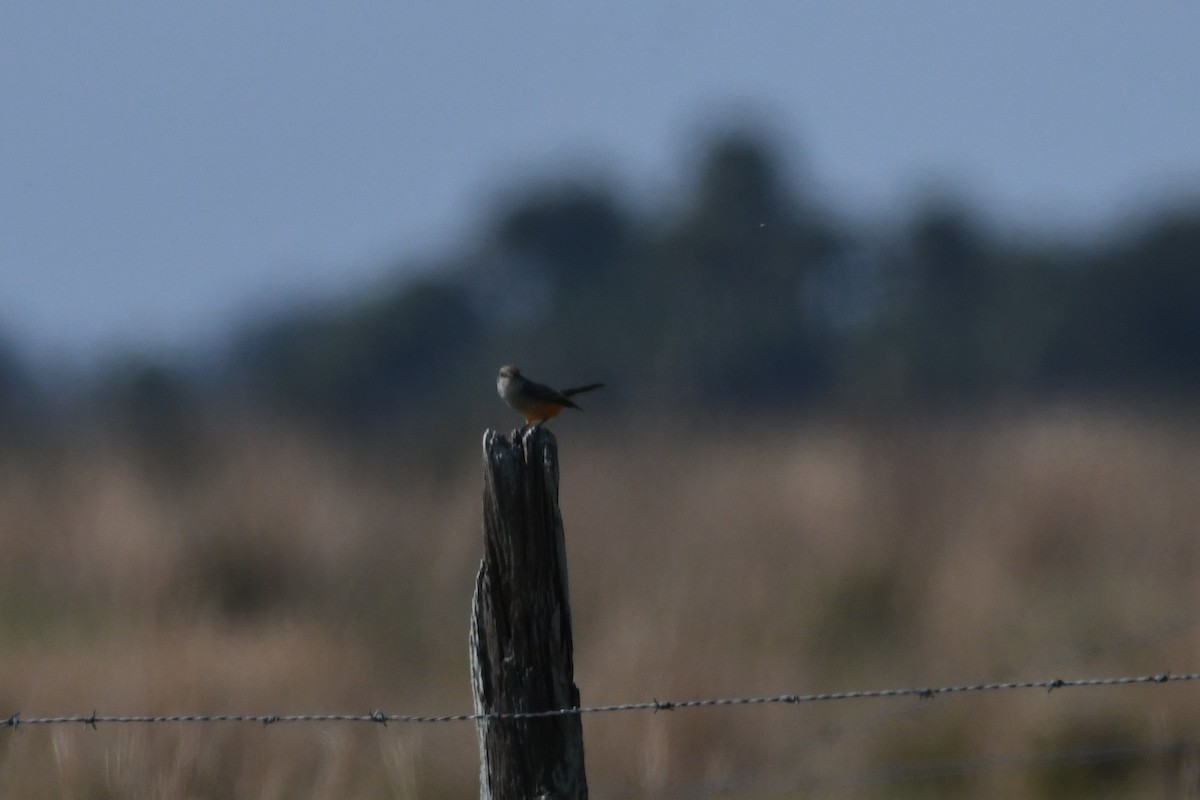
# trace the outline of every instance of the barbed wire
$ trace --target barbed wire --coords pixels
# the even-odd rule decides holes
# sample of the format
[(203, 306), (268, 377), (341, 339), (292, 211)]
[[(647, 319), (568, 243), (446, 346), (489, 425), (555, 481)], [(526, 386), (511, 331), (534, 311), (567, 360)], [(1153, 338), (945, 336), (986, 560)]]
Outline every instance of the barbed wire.
[(1017, 690), (1109, 687), (1199, 681), (1200, 673), (1173, 674), (1165, 672), (1156, 674), (1114, 677), (964, 684), (913, 688), (900, 688), (805, 694), (651, 701), (522, 712), (498, 712), (438, 715), (389, 714), (377, 709), (364, 714), (205, 714), (145, 715), (101, 715), (94, 711), (88, 715), (48, 716), (24, 718), (18, 713), (0, 720), (0, 728), (17, 728), (26, 725), (80, 724), (95, 729), (99, 724), (208, 723), (258, 723), (266, 726), (283, 723), (367, 722), (383, 725), (390, 723), (426, 723), (531, 720), (556, 717), (615, 712), (648, 711), (656, 712), (708, 707), (798, 704), (865, 699), (915, 698), (932, 699), (941, 695)]
[[(1078, 666), (1078, 662), (1134, 648), (1145, 650), (1147, 646), (1184, 633), (1200, 630), (1200, 619), (1192, 614), (1176, 618), (1154, 628), (1111, 638), (1085, 646), (1069, 646), (1057, 648), (1057, 653), (1025, 665), (1023, 672), (1061, 673)], [(891, 705), (855, 719), (844, 717), (825, 722), (804, 741), (792, 749), (793, 754), (812, 753), (847, 738), (899, 719), (927, 712), (931, 706), (914, 697), (911, 703)], [(996, 676), (1001, 679), (1014, 678), (1011, 674)]]

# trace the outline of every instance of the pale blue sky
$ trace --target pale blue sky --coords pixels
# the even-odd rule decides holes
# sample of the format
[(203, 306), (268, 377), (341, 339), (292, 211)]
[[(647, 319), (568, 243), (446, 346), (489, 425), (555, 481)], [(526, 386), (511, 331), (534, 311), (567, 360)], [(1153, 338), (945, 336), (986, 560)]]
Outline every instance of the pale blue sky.
[(778, 131), (830, 205), (856, 214), (898, 213), (930, 181), (956, 186), (984, 212), (1023, 225), (1100, 229), (1168, 193), (1188, 193), (1200, 186), (1200, 2), (1107, 3), (1094, 0), (751, 2), (372, 2), (113, 0), (8, 0), (0, 5), (0, 334), (53, 355), (83, 358), (109, 347), (169, 348), (206, 341), (265, 302), (359, 289), (396, 265), (465, 246), (498, 191), (528, 175), (577, 164), (614, 174), (621, 185), (645, 198), (668, 195), (686, 173), (700, 131), (731, 109), (753, 109)]

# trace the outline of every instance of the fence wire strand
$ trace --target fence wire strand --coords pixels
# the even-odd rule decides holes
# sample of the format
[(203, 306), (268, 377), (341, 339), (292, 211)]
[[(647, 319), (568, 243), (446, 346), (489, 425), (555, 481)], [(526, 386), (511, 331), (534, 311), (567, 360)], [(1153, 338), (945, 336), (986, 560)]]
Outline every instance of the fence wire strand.
[(1107, 687), (1199, 681), (1200, 673), (1173, 674), (1166, 672), (1135, 676), (984, 683), (802, 694), (677, 700), (661, 700), (523, 712), (498, 712), (440, 715), (390, 714), (375, 710), (362, 714), (335, 713), (269, 714), (102, 715), (95, 712), (85, 715), (23, 717), (17, 713), (0, 720), (0, 729), (34, 725), (81, 724), (95, 729), (99, 724), (210, 723), (258, 723), (266, 726), (282, 723), (300, 723), (363, 722), (384, 725), (391, 723), (426, 723), (530, 720), (554, 717), (614, 712), (650, 711), (655, 712), (708, 707), (797, 704), (864, 699), (885, 699), (909, 697), (932, 699), (941, 695), (1018, 690)]

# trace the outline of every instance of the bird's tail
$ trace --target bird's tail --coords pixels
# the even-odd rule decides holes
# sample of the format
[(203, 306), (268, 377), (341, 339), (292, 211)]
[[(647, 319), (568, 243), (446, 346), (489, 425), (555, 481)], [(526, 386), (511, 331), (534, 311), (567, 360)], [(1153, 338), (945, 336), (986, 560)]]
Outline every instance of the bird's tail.
[(567, 397), (571, 397), (575, 395), (601, 388), (606, 384), (603, 383), (591, 383), (583, 386), (565, 389), (561, 390), (561, 394)]

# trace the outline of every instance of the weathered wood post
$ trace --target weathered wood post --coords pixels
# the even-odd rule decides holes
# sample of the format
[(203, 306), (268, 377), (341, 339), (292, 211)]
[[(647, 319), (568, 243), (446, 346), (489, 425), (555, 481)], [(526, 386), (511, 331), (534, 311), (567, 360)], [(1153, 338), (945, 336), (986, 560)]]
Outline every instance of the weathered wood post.
[[(540, 427), (507, 437), (488, 430), (484, 436), (484, 553), (476, 581), (470, 634), (471, 668), (476, 714), (535, 712), (578, 707), (580, 696), (573, 679), (573, 649), (564, 535), (558, 500), (557, 442), (551, 432)], [(529, 719), (482, 719), (477, 724), (481, 755), (480, 783), (482, 800), (587, 800), (581, 719), (577, 714)]]

